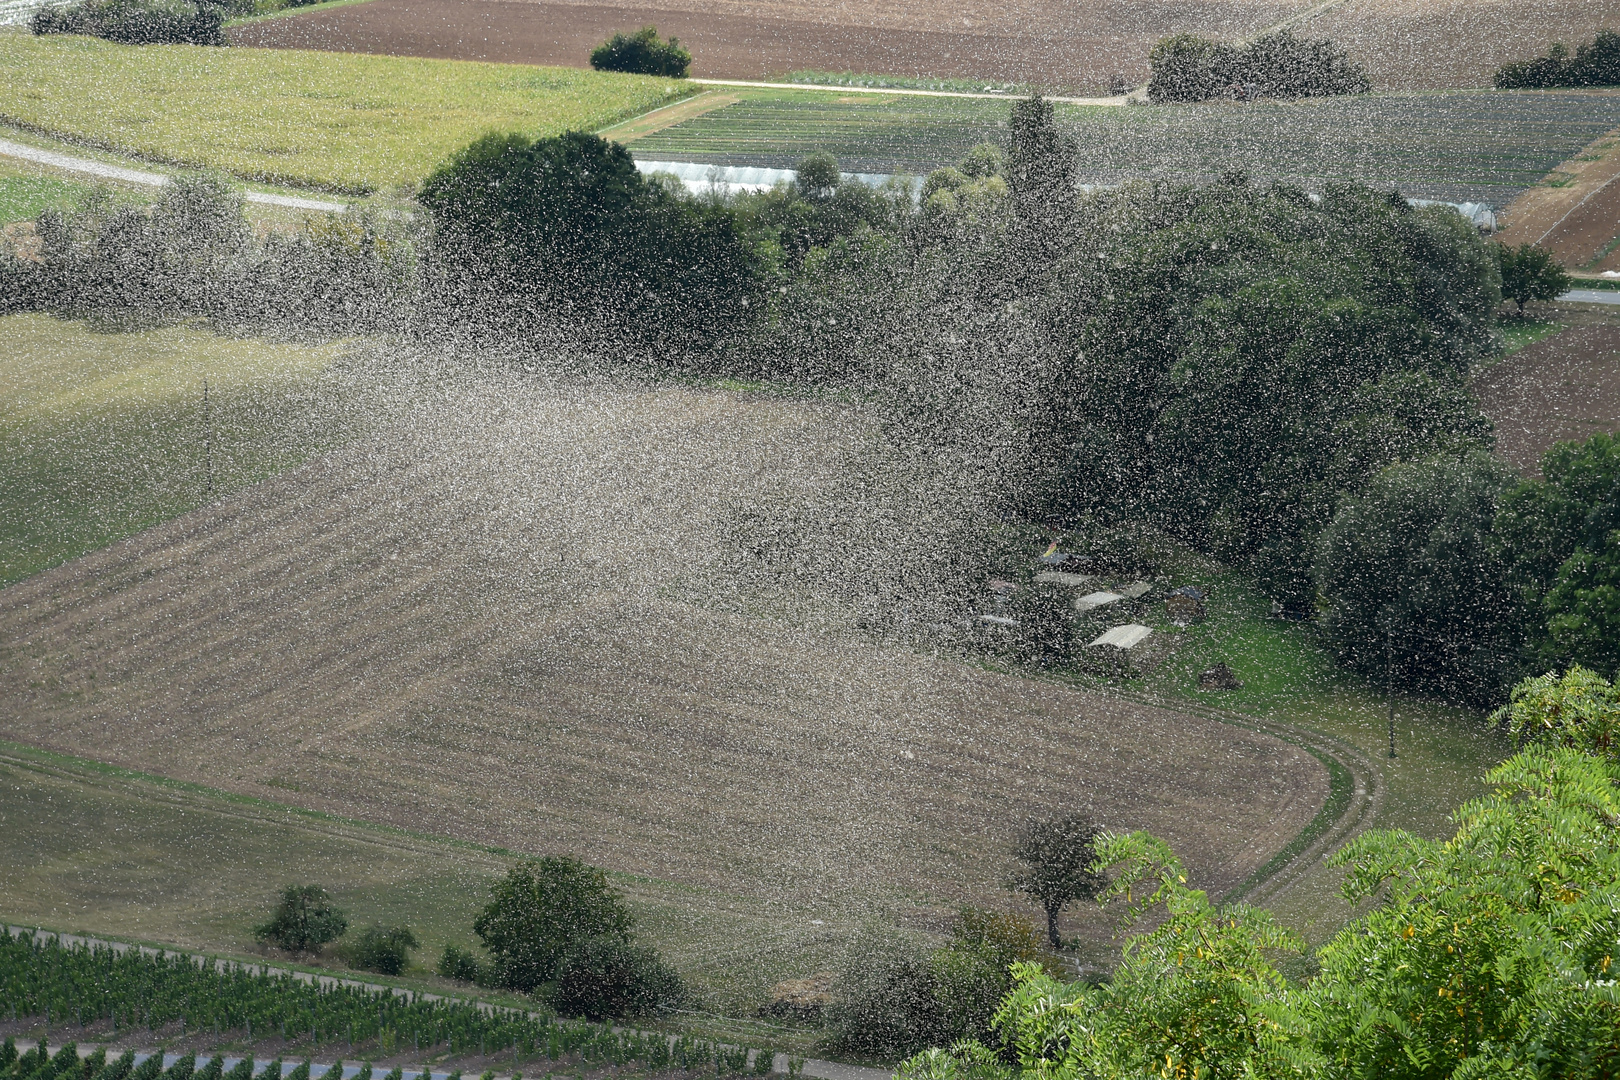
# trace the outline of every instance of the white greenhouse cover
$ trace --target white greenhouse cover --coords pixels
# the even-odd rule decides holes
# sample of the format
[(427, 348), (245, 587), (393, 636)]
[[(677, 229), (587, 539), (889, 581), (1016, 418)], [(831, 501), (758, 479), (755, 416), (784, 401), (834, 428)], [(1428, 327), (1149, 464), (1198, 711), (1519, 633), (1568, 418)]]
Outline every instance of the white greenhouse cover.
[(1108, 645), (1124, 650), (1130, 649), (1148, 637), (1153, 631), (1148, 627), (1138, 624), (1125, 624), (1110, 629), (1090, 643), (1090, 647)]

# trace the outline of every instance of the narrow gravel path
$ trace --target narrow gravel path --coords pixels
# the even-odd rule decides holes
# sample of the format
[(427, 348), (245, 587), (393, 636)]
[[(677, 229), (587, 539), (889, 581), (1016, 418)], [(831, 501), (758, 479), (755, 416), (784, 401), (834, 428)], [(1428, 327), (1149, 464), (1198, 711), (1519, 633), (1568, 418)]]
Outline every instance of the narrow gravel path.
[[(69, 171), (148, 186), (164, 186), (172, 181), (167, 175), (143, 171), (72, 156), (0, 138), (0, 155), (34, 162)], [(347, 208), (347, 204), (329, 201), (278, 195), (247, 190), (243, 194), (246, 202), (342, 214)]]

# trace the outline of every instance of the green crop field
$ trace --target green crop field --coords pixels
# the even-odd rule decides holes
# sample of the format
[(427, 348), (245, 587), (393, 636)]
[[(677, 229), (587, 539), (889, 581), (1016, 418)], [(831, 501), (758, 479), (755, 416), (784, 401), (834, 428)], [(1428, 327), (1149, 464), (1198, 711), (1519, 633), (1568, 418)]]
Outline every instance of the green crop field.
[[(207, 497), (209, 456), (215, 492), (223, 492), (267, 477), (330, 445), (347, 423), (341, 397), (330, 394), (342, 354), (337, 347), (311, 348), (223, 338), (187, 327), (113, 335), (38, 314), (0, 317), (0, 337), (7, 342), (7, 362), (0, 370), (0, 458), (8, 463), (0, 475), (0, 586), (193, 509)], [(211, 381), (210, 419), (205, 429), (201, 398), (204, 377)]]
[[(1620, 96), (1577, 91), (1511, 93), (1464, 91), (1426, 94), (1387, 94), (1298, 102), (1133, 108), (1056, 105), (1057, 116), (1077, 137), (1082, 178), (1100, 184), (1140, 178), (1209, 180), (1236, 166), (1258, 179), (1282, 178), (1317, 188), (1327, 181), (1352, 179), (1397, 188), (1410, 195), (1455, 201), (1486, 201), (1500, 207), (1599, 136), (1620, 125)], [(831, 151), (850, 171), (923, 173), (959, 159), (971, 145), (987, 139), (1004, 143), (1009, 103), (992, 100), (740, 90), (741, 101), (639, 139), (632, 146), (638, 157), (786, 168), (812, 151)]]
[(570, 69), (334, 53), (186, 46), (127, 46), (76, 36), (35, 37), (19, 28), (0, 29), (0, 121), (169, 164), (217, 168), (244, 179), (362, 194), (412, 186), (457, 149), (488, 130), (516, 130), (533, 136), (600, 128), (685, 96), (689, 84), (675, 80)]

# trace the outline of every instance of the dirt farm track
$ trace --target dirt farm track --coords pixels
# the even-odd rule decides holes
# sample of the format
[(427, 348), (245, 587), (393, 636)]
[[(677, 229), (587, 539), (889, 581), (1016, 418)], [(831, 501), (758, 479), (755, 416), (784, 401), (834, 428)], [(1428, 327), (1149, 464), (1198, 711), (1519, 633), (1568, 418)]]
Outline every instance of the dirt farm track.
[(235, 791), (526, 851), (569, 851), (608, 867), (765, 897), (836, 902), (861, 895), (930, 906), (998, 896), (1008, 837), (1029, 813), (1082, 810), (1117, 828), (1149, 828), (1174, 842), (1198, 883), (1218, 893), (1242, 880), (1307, 825), (1329, 794), (1328, 773), (1311, 755), (1268, 735), (875, 643), (830, 623), (719, 601), (717, 520), (732, 506), (822, 483), (860, 440), (860, 423), (833, 408), (707, 390), (550, 384), (541, 378), (503, 373), (414, 403), (409, 418), (313, 463), (0, 592), (0, 737)]
[(1147, 76), (1147, 53), (1156, 39), (1180, 31), (1236, 39), (1287, 23), (1303, 33), (1333, 36), (1366, 65), (1378, 88), (1427, 88), (1489, 85), (1490, 74), (1504, 61), (1542, 52), (1551, 40), (1587, 40), (1602, 26), (1620, 26), (1620, 0), (1174, 0), (1015, 0), (1002, 4), (971, 0), (946, 5), (934, 0), (882, 0), (853, 6), (840, 0), (664, 0), (637, 7), (526, 0), (373, 0), (364, 3), (244, 25), (228, 31), (234, 44), (584, 66), (591, 48), (612, 32), (654, 22), (663, 33), (677, 35), (693, 50), (695, 76), (755, 78), (808, 69), (1027, 82), (1080, 91), (1096, 91), (1116, 72), (1138, 82)]

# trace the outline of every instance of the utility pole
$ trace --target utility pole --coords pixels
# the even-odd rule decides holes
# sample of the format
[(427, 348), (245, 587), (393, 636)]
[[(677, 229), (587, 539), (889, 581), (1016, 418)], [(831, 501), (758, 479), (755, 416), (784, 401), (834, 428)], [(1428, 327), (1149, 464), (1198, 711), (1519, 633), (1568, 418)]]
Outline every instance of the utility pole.
[(212, 473), (211, 436), (211, 408), (209, 394), (208, 381), (206, 377), (203, 382), (203, 405), (205, 424), (205, 450), (206, 492), (208, 500), (212, 501), (214, 494), (214, 486)]
[(1386, 685), (1388, 697), (1388, 728), (1389, 746), (1388, 757), (1392, 759), (1396, 758), (1394, 704), (1392, 670), (1392, 629), (1386, 624)]

